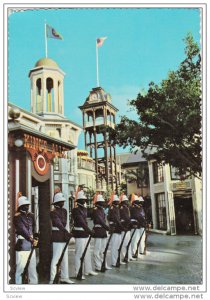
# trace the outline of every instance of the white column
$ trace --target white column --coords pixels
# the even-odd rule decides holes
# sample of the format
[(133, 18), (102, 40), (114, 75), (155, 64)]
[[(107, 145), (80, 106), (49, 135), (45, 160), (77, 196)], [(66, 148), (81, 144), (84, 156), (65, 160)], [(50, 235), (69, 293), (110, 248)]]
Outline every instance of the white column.
[(31, 161), (28, 157), (27, 159), (27, 195), (28, 199), (30, 202), (31, 204), (31, 200), (32, 186), (31, 171)]
[(67, 135), (66, 131), (66, 127), (63, 123), (61, 126), (61, 136), (63, 140), (66, 140)]
[(54, 106), (52, 111), (56, 113), (58, 113), (58, 92), (59, 94), (58, 87), (58, 80), (54, 79), (53, 80), (54, 96)]
[(59, 113), (64, 114), (64, 96), (63, 85), (63, 81), (61, 81), (60, 88), (60, 98), (61, 112)]
[(157, 221), (156, 204), (155, 200), (154, 185), (154, 181), (153, 172), (152, 161), (150, 161), (149, 163), (148, 161), (149, 171), (149, 178), (150, 188), (151, 202), (152, 212), (152, 216), (153, 228), (156, 229), (157, 229)]
[(16, 159), (15, 164), (15, 186), (16, 196), (17, 194), (20, 190), (19, 191), (20, 187), (19, 183), (20, 181), (19, 173), (20, 171), (20, 167), (19, 160)]
[(43, 74), (42, 81), (42, 88), (43, 86), (42, 94), (43, 108), (43, 112), (46, 112), (46, 100), (47, 102), (46, 95), (46, 89), (47, 91), (46, 84), (46, 78)]
[[(164, 164), (166, 165), (163, 165), (163, 169), (164, 183), (164, 189), (165, 197), (166, 209), (167, 227), (167, 231), (171, 231), (171, 225), (170, 220), (175, 219), (175, 215), (174, 217), (173, 212), (172, 208), (171, 210), (168, 208), (173, 206), (173, 193), (169, 200), (169, 197), (168, 197), (170, 190), (170, 166), (168, 164)], [(169, 202), (170, 201), (170, 204)], [(170, 215), (171, 214), (173, 215)]]
[[(202, 226), (202, 200), (203, 196), (202, 187), (202, 180), (195, 177), (193, 177), (191, 181), (192, 185), (192, 200), (194, 215), (195, 233), (196, 234), (202, 234), (203, 229)], [(203, 204), (204, 209), (205, 208), (205, 204)]]
[(36, 97), (37, 93), (36, 88), (36, 79), (33, 75), (32, 78), (32, 112), (35, 113), (36, 113), (36, 99), (37, 101)]

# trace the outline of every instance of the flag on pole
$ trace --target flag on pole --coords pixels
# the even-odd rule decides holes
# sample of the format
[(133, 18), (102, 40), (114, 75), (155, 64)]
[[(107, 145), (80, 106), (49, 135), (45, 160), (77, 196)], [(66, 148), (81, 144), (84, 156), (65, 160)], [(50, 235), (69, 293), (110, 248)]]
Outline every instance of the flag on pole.
[(63, 39), (62, 35), (58, 33), (55, 29), (47, 24), (46, 25), (46, 34), (47, 38), (51, 38), (63, 40)]
[(106, 37), (99, 37), (101, 38), (97, 38), (97, 47), (101, 47), (106, 39), (108, 38)]

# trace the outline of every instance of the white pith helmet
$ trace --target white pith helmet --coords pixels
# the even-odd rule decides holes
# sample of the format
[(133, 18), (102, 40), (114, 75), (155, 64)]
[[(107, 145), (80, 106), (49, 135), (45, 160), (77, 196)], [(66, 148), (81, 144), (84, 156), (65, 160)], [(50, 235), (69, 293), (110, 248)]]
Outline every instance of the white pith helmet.
[(139, 196), (138, 199), (140, 202), (144, 202), (144, 200), (142, 196)]
[(66, 200), (63, 194), (63, 193), (56, 193), (54, 196), (53, 200), (53, 204), (63, 201), (67, 201)]
[(120, 201), (119, 197), (117, 196), (119, 195), (114, 195), (113, 200), (114, 201)]
[(98, 196), (97, 194), (96, 202), (105, 202), (105, 201), (102, 195), (100, 193)]
[(20, 198), (19, 196), (18, 203), (18, 207), (22, 206), (23, 205), (30, 205), (30, 203), (26, 196), (21, 196)]
[(128, 201), (129, 200), (127, 196), (125, 195), (122, 196), (122, 201)]
[(81, 191), (79, 191), (77, 195), (77, 200), (78, 200), (82, 199), (87, 200), (87, 197), (85, 195), (83, 190)]

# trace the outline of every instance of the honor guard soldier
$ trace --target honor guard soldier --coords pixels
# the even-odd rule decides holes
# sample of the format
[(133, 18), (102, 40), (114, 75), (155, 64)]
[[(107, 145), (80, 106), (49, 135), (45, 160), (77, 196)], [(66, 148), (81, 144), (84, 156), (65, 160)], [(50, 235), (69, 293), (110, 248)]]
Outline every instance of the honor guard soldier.
[[(76, 199), (77, 205), (72, 211), (72, 216), (74, 224), (73, 231), (73, 235), (75, 239), (75, 268), (76, 276), (77, 276), (80, 266), (81, 258), (84, 251), (90, 235), (93, 236), (93, 231), (88, 227), (87, 218), (87, 212), (86, 203), (87, 199), (85, 195), (83, 190), (82, 190), (78, 192)], [(92, 268), (91, 259), (90, 246), (89, 244), (84, 260), (84, 271), (85, 275), (96, 275), (99, 273), (94, 272)], [(84, 275), (81, 279), (85, 279)]]
[[(120, 219), (121, 223), (125, 229), (126, 230), (126, 234), (125, 231), (123, 231), (121, 233), (121, 240), (124, 237), (124, 240), (121, 251), (121, 257), (122, 261), (124, 259), (126, 254), (127, 246), (131, 237), (131, 225), (130, 214), (129, 205), (129, 201), (128, 197), (124, 194), (122, 194), (120, 198)], [(130, 245), (128, 252), (128, 260), (132, 261), (133, 260), (131, 252), (131, 247)], [(125, 237), (123, 236), (125, 235)]]
[(131, 233), (132, 234), (135, 229), (135, 231), (134, 236), (133, 236), (131, 244), (131, 250), (133, 258), (136, 252), (137, 246), (137, 245), (141, 235), (140, 216), (140, 200), (138, 196), (133, 194), (132, 193), (131, 201), (130, 214), (131, 218), (131, 222), (132, 226)]
[[(32, 247), (36, 247), (38, 242), (37, 239), (34, 239), (34, 234), (35, 222), (34, 215), (29, 211), (29, 207), (30, 203), (26, 196), (20, 196), (17, 203), (18, 207), (17, 212), (14, 217), (13, 221), (15, 228), (17, 238), (15, 247), (16, 253), (16, 273), (15, 278), (16, 284), (22, 284), (22, 276), (21, 276), (23, 272), (30, 254)], [(31, 258), (30, 263), (28, 267), (28, 275), (30, 284), (38, 284), (38, 278), (36, 268), (36, 255), (34, 250)]]
[(144, 254), (145, 250), (146, 236), (146, 220), (145, 213), (143, 205), (144, 201), (143, 197), (138, 195), (139, 200), (140, 204), (139, 202), (140, 209), (139, 214), (140, 232), (140, 236), (142, 235), (141, 241), (140, 243), (139, 252), (140, 254)]
[[(111, 240), (111, 262), (113, 267), (117, 267), (116, 266), (118, 255), (118, 250), (120, 246), (121, 240), (121, 233), (124, 229), (125, 230), (121, 223), (120, 218), (120, 214), (119, 205), (120, 201), (118, 196), (114, 194), (110, 204), (111, 206), (108, 213), (108, 219), (110, 227), (110, 231), (114, 233), (113, 234)], [(124, 262), (120, 262), (121, 264), (125, 264)]]
[[(63, 207), (66, 200), (63, 194), (64, 193), (59, 192), (54, 195), (52, 206), (53, 204), (54, 208), (50, 213), (51, 220), (52, 224), (52, 237), (53, 255), (51, 263), (50, 284), (52, 284), (56, 274), (56, 266), (65, 246), (71, 235), (66, 228), (67, 220), (67, 210)], [(68, 251), (65, 251), (65, 253), (61, 263), (61, 274), (60, 283), (66, 284), (70, 284), (75, 283), (69, 279), (68, 262)]]
[[(97, 196), (96, 194), (94, 201), (95, 207), (93, 210), (93, 218), (94, 228), (93, 226), (94, 233), (93, 238), (94, 236), (94, 253), (93, 258), (94, 256), (95, 269), (100, 272), (103, 260), (103, 254), (106, 246), (107, 238), (107, 231), (109, 230), (109, 226), (107, 226), (106, 222), (104, 209), (105, 205), (105, 201), (102, 195), (98, 194)], [(107, 270), (112, 268), (106, 265), (105, 267)]]

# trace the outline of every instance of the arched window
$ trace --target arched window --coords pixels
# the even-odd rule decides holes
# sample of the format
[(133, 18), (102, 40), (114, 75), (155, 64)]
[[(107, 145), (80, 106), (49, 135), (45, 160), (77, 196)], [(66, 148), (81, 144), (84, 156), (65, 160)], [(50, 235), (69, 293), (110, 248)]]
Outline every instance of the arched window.
[(48, 77), (46, 80), (46, 111), (49, 112), (54, 112), (54, 87), (52, 78)]
[(39, 112), (42, 110), (41, 95), (41, 90), (42, 88), (41, 83), (41, 79), (39, 79), (41, 78), (37, 79), (36, 84), (36, 111)]

